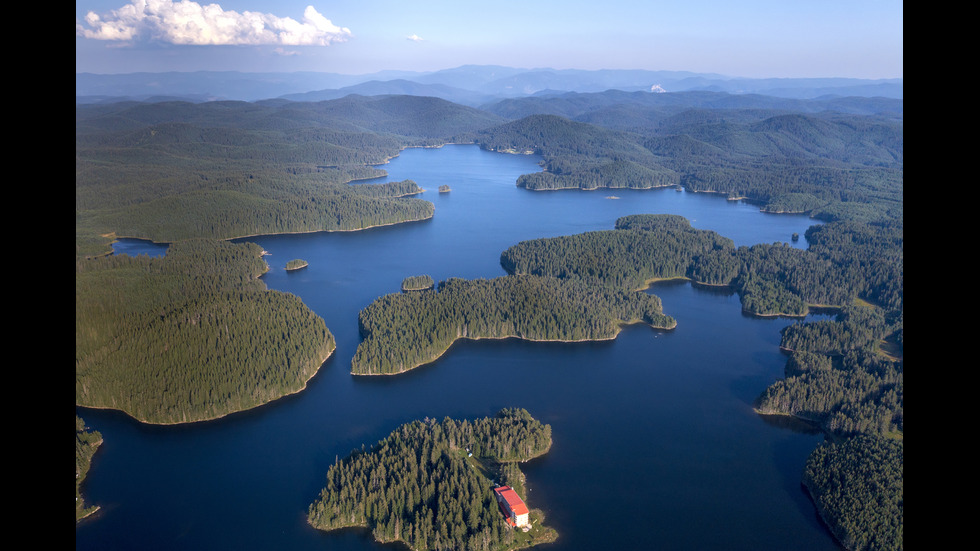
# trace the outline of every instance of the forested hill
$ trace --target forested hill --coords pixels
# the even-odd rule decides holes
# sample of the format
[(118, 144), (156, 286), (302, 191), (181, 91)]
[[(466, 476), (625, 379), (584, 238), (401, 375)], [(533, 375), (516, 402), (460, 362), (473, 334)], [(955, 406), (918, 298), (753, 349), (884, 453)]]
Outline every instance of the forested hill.
[(473, 102), (486, 103), (488, 97), (501, 98), (542, 94), (545, 90), (590, 93), (613, 89), (650, 91), (653, 83), (672, 93), (696, 90), (711, 90), (736, 94), (759, 94), (791, 98), (815, 98), (829, 96), (881, 96), (902, 98), (904, 79), (810, 78), (755, 79), (684, 71), (616, 70), (532, 69), (485, 65), (465, 65), (433, 72), (391, 71), (354, 75), (318, 72), (260, 73), (222, 71), (110, 74), (76, 73), (76, 101), (100, 101), (106, 98), (127, 96), (137, 98), (168, 96), (193, 98), (197, 101), (228, 99), (254, 101), (267, 98), (286, 97), (311, 101), (341, 97), (337, 95), (310, 97), (323, 93), (404, 94), (409, 93), (434, 95), (462, 103)]
[(222, 101), (195, 103), (180, 101), (146, 102), (126, 102), (76, 105), (76, 135), (87, 133), (87, 129), (102, 130), (123, 129), (127, 124), (134, 128), (157, 124), (179, 122), (196, 126), (256, 130), (283, 130), (314, 127), (338, 130), (394, 134), (411, 138), (448, 138), (454, 135), (488, 127), (505, 122), (506, 118), (487, 112), (431, 97), (402, 95), (368, 96), (351, 95), (340, 99), (317, 102), (297, 102), (282, 100), (266, 100), (258, 102)]
[(629, 119), (619, 116), (628, 113), (632, 119), (628, 127), (654, 129), (658, 120), (687, 111), (709, 111), (733, 113), (745, 112), (778, 113), (815, 113), (832, 112), (856, 115), (877, 115), (901, 119), (903, 114), (903, 100), (883, 97), (851, 97), (834, 96), (812, 99), (793, 99), (754, 94), (736, 94), (708, 91), (689, 91), (670, 93), (653, 93), (642, 91), (607, 90), (602, 92), (588, 93), (569, 92), (505, 99), (484, 105), (482, 109), (508, 119), (517, 119), (536, 114), (552, 114), (578, 121), (625, 129), (623, 123)]
[[(903, 218), (903, 125), (900, 102), (876, 114), (856, 114), (833, 111), (806, 112), (777, 109), (715, 109), (681, 103), (663, 108), (624, 103), (593, 111), (580, 107), (580, 116), (589, 123), (554, 114), (533, 114), (480, 132), (475, 141), (488, 150), (542, 154), (545, 171), (520, 177), (517, 185), (535, 190), (619, 188), (646, 188), (678, 184), (692, 191), (723, 193), (731, 198), (748, 198), (770, 212), (806, 213), (821, 220), (895, 220)], [(550, 102), (543, 100), (537, 106), (547, 110)]]
[(420, 220), (433, 216), (432, 203), (408, 196), (423, 191), (415, 183), (375, 188), (348, 186), (351, 181), (385, 174), (373, 166), (382, 164), (408, 146), (441, 145), (502, 121), (494, 115), (433, 98), (393, 96), (389, 97), (352, 97), (322, 103), (271, 102), (261, 103), (231, 102), (191, 103), (187, 102), (127, 103), (76, 106), (76, 255), (104, 254), (112, 236), (136, 237), (165, 242), (195, 237), (230, 238), (257, 234), (360, 229), (372, 226)]
[[(272, 100), (259, 105), (276, 105), (282, 113), (306, 121), (308, 115), (323, 125), (338, 126), (351, 125), (358, 130), (400, 135), (418, 140), (426, 138), (451, 141), (457, 136), (503, 123), (506, 119), (489, 112), (461, 105), (435, 97), (404, 95), (367, 96), (350, 95), (336, 100), (312, 103), (306, 102), (284, 103)], [(432, 142), (439, 145), (445, 142)]]
[[(521, 109), (508, 111), (500, 104), (481, 110), (426, 96), (352, 96), (324, 102), (190, 102), (124, 103), (76, 106), (76, 204), (82, 229), (79, 248), (91, 251), (105, 242), (90, 236), (114, 233), (160, 240), (183, 237), (181, 232), (122, 227), (120, 219), (157, 220), (156, 213), (188, 203), (206, 204), (216, 217), (192, 235), (223, 238), (261, 233), (347, 229), (430, 217), (427, 206), (378, 198), (368, 205), (341, 184), (381, 174), (376, 167), (405, 147), (442, 145), (451, 142), (474, 142), (495, 151), (542, 154), (546, 170), (521, 177), (516, 184), (531, 190), (618, 188), (650, 188), (673, 185), (753, 200), (770, 212), (806, 213), (824, 220), (901, 220), (904, 149), (902, 101), (879, 98), (843, 98), (806, 101), (712, 93), (666, 94), (610, 92), (523, 100)], [(348, 216), (352, 212), (379, 212), (393, 210), (392, 216)], [(533, 113), (515, 120), (506, 120), (520, 111)]]
[(533, 153), (543, 155), (545, 162), (545, 171), (521, 176), (516, 185), (532, 190), (619, 188), (648, 188), (679, 184), (679, 174), (663, 165), (658, 157), (642, 144), (638, 136), (593, 125), (573, 121), (554, 115), (530, 116), (482, 131), (476, 138), (481, 147), (490, 150), (517, 153)]

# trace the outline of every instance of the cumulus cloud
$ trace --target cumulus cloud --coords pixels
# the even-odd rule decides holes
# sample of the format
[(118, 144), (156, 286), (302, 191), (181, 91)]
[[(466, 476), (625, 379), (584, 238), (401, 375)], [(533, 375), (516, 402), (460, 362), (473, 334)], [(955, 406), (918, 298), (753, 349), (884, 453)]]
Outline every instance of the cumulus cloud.
[(116, 41), (153, 40), (182, 45), (251, 45), (274, 44), (290, 46), (325, 45), (349, 39), (351, 30), (335, 25), (310, 5), (305, 9), (302, 22), (288, 17), (280, 17), (266, 13), (246, 11), (241, 13), (223, 9), (217, 4), (202, 5), (189, 0), (131, 0), (130, 4), (102, 15), (89, 11), (83, 22), (76, 22), (76, 34), (91, 39)]
[(417, 35), (418, 34), (413, 34), (411, 35), (406, 37), (407, 39), (412, 41), (419, 42), (423, 41), (423, 38)]

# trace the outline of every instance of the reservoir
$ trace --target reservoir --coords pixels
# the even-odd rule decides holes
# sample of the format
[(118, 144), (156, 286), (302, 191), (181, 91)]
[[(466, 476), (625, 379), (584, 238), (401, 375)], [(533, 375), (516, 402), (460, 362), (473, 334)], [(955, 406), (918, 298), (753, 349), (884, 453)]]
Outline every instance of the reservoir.
[[(762, 214), (756, 206), (718, 196), (669, 189), (530, 192), (514, 185), (519, 175), (539, 170), (538, 157), (491, 153), (466, 144), (405, 151), (385, 166), (391, 181), (413, 179), (426, 191), (420, 196), (436, 206), (431, 220), (350, 232), (248, 237), (268, 251), (267, 287), (295, 294), (324, 319), (337, 341), (337, 350), (302, 392), (262, 407), (214, 421), (181, 426), (145, 426), (118, 412), (76, 408), (76, 412), (104, 438), (82, 492), (101, 511), (76, 527), (76, 549), (404, 550), (404, 546), (375, 544), (368, 529), (321, 533), (306, 525), (306, 508), (318, 495), (330, 464), (354, 450), (371, 446), (402, 424), (423, 417), (473, 418), (491, 416), (503, 407), (522, 407), (553, 429), (551, 452), (522, 465), (529, 490), (527, 506), (544, 510), (547, 524), (559, 531), (558, 541), (540, 548), (557, 551), (610, 549), (839, 550), (799, 483), (806, 457), (823, 439), (822, 433), (790, 420), (765, 418), (752, 412), (752, 400), (782, 375), (786, 357), (778, 349), (781, 329), (800, 320), (744, 316), (737, 294), (678, 282), (658, 284), (647, 290), (662, 299), (664, 312), (677, 320), (677, 328), (666, 332), (639, 325), (626, 328), (615, 340), (592, 343), (534, 343), (515, 340), (459, 341), (438, 361), (394, 377), (353, 377), (349, 364), (359, 341), (357, 313), (380, 295), (398, 292), (405, 276), (428, 274), (438, 281), (452, 277), (489, 278), (505, 275), (499, 263), (501, 251), (522, 240), (612, 229), (617, 218), (628, 214), (663, 213), (684, 215), (696, 228), (713, 230), (741, 245), (778, 242), (806, 248), (805, 230), (815, 222), (804, 216)], [(161, 254), (129, 240), (116, 252)], [(287, 273), (285, 263), (298, 257), (310, 262), (306, 269)]]

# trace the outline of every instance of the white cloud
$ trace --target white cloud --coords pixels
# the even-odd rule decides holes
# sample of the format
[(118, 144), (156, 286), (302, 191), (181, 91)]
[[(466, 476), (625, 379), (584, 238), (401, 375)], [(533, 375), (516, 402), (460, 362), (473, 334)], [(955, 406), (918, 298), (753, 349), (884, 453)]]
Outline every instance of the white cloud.
[(99, 40), (126, 41), (146, 39), (184, 45), (250, 45), (273, 44), (292, 46), (315, 45), (325, 46), (335, 42), (345, 41), (352, 35), (349, 29), (336, 26), (310, 5), (305, 9), (302, 23), (288, 17), (280, 17), (266, 13), (226, 11), (217, 4), (202, 5), (190, 0), (131, 0), (131, 3), (101, 16), (93, 12), (87, 13), (84, 23), (76, 22), (76, 35)]
[(407, 39), (412, 41), (419, 42), (423, 41), (423, 38), (417, 35), (418, 34), (414, 34), (406, 37)]

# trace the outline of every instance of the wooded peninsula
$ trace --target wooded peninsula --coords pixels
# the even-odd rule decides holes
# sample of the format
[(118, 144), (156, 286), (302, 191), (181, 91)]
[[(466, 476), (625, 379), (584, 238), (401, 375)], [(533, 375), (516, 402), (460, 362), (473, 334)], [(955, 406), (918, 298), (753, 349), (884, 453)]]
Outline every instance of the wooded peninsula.
[[(434, 289), (380, 296), (358, 318), (364, 339), (355, 353), (352, 373), (396, 373), (433, 360), (459, 338), (610, 339), (624, 322), (672, 327), (656, 296), (637, 291), (660, 279), (683, 277), (699, 284), (729, 286), (737, 292), (747, 314), (805, 316), (814, 306), (839, 311), (834, 320), (793, 324), (783, 332), (781, 346), (787, 352), (786, 377), (762, 392), (755, 407), (763, 415), (792, 415), (818, 425), (829, 436), (808, 461), (802, 481), (834, 535), (849, 549), (901, 549), (903, 520), (903, 108), (901, 100), (862, 98), (793, 101), (705, 92), (659, 94), (611, 92), (510, 99), (476, 109), (425, 96), (353, 96), (324, 102), (117, 102), (76, 106), (76, 406), (119, 409), (145, 423), (181, 423), (221, 417), (301, 390), (336, 346), (326, 324), (295, 296), (267, 290), (258, 278), (267, 268), (257, 245), (228, 243), (231, 238), (274, 233), (352, 230), (424, 220), (436, 214), (413, 180), (366, 186), (350, 183), (385, 174), (379, 166), (405, 148), (469, 142), (490, 150), (542, 155), (543, 171), (521, 176), (515, 184), (529, 190), (680, 187), (750, 200), (768, 212), (803, 212), (826, 223), (808, 229), (806, 251), (780, 243), (736, 247), (726, 237), (693, 228), (682, 218), (655, 214), (624, 217), (610, 230), (517, 243), (500, 255), (508, 276), (487, 280), (447, 279)], [(399, 429), (375, 451), (356, 454), (331, 468), (322, 500), (310, 508), (310, 523), (322, 528), (369, 525), (381, 541), (404, 540), (414, 549), (516, 544), (488, 515), (489, 486), (457, 451), (464, 436), (446, 422), (418, 422)], [(405, 498), (379, 497), (374, 468), (394, 469), (380, 450), (390, 448), (421, 470), (404, 476)], [(164, 258), (110, 256), (112, 242), (121, 235), (172, 244)], [(76, 417), (76, 481), (81, 480), (100, 439)], [(419, 499), (430, 477), (444, 468), (458, 477), (457, 491)], [(460, 504), (438, 508), (445, 522), (429, 524), (418, 511), (433, 499), (460, 499)], [(362, 494), (338, 498), (340, 485), (367, 478)], [(90, 511), (76, 489), (77, 517)]]
[(301, 390), (335, 348), (334, 339), (322, 319), (292, 294), (268, 290), (258, 278), (267, 268), (258, 245), (199, 239), (173, 243), (164, 258), (120, 255), (77, 260), (76, 278), (76, 404), (89, 407), (120, 409), (142, 422), (163, 424), (191, 422), (212, 419), (253, 407)]
[(643, 322), (657, 328), (670, 329), (677, 324), (672, 318), (663, 314), (660, 300), (653, 295), (603, 289), (550, 277), (528, 276), (506, 276), (489, 280), (466, 280), (455, 278), (440, 282), (438, 290), (391, 294), (380, 297), (359, 313), (360, 330), (363, 338), (352, 360), (352, 373), (359, 375), (397, 374), (433, 361), (440, 356), (458, 339), (504, 338), (513, 337), (529, 340), (566, 341), (601, 340), (614, 338), (624, 324)]

